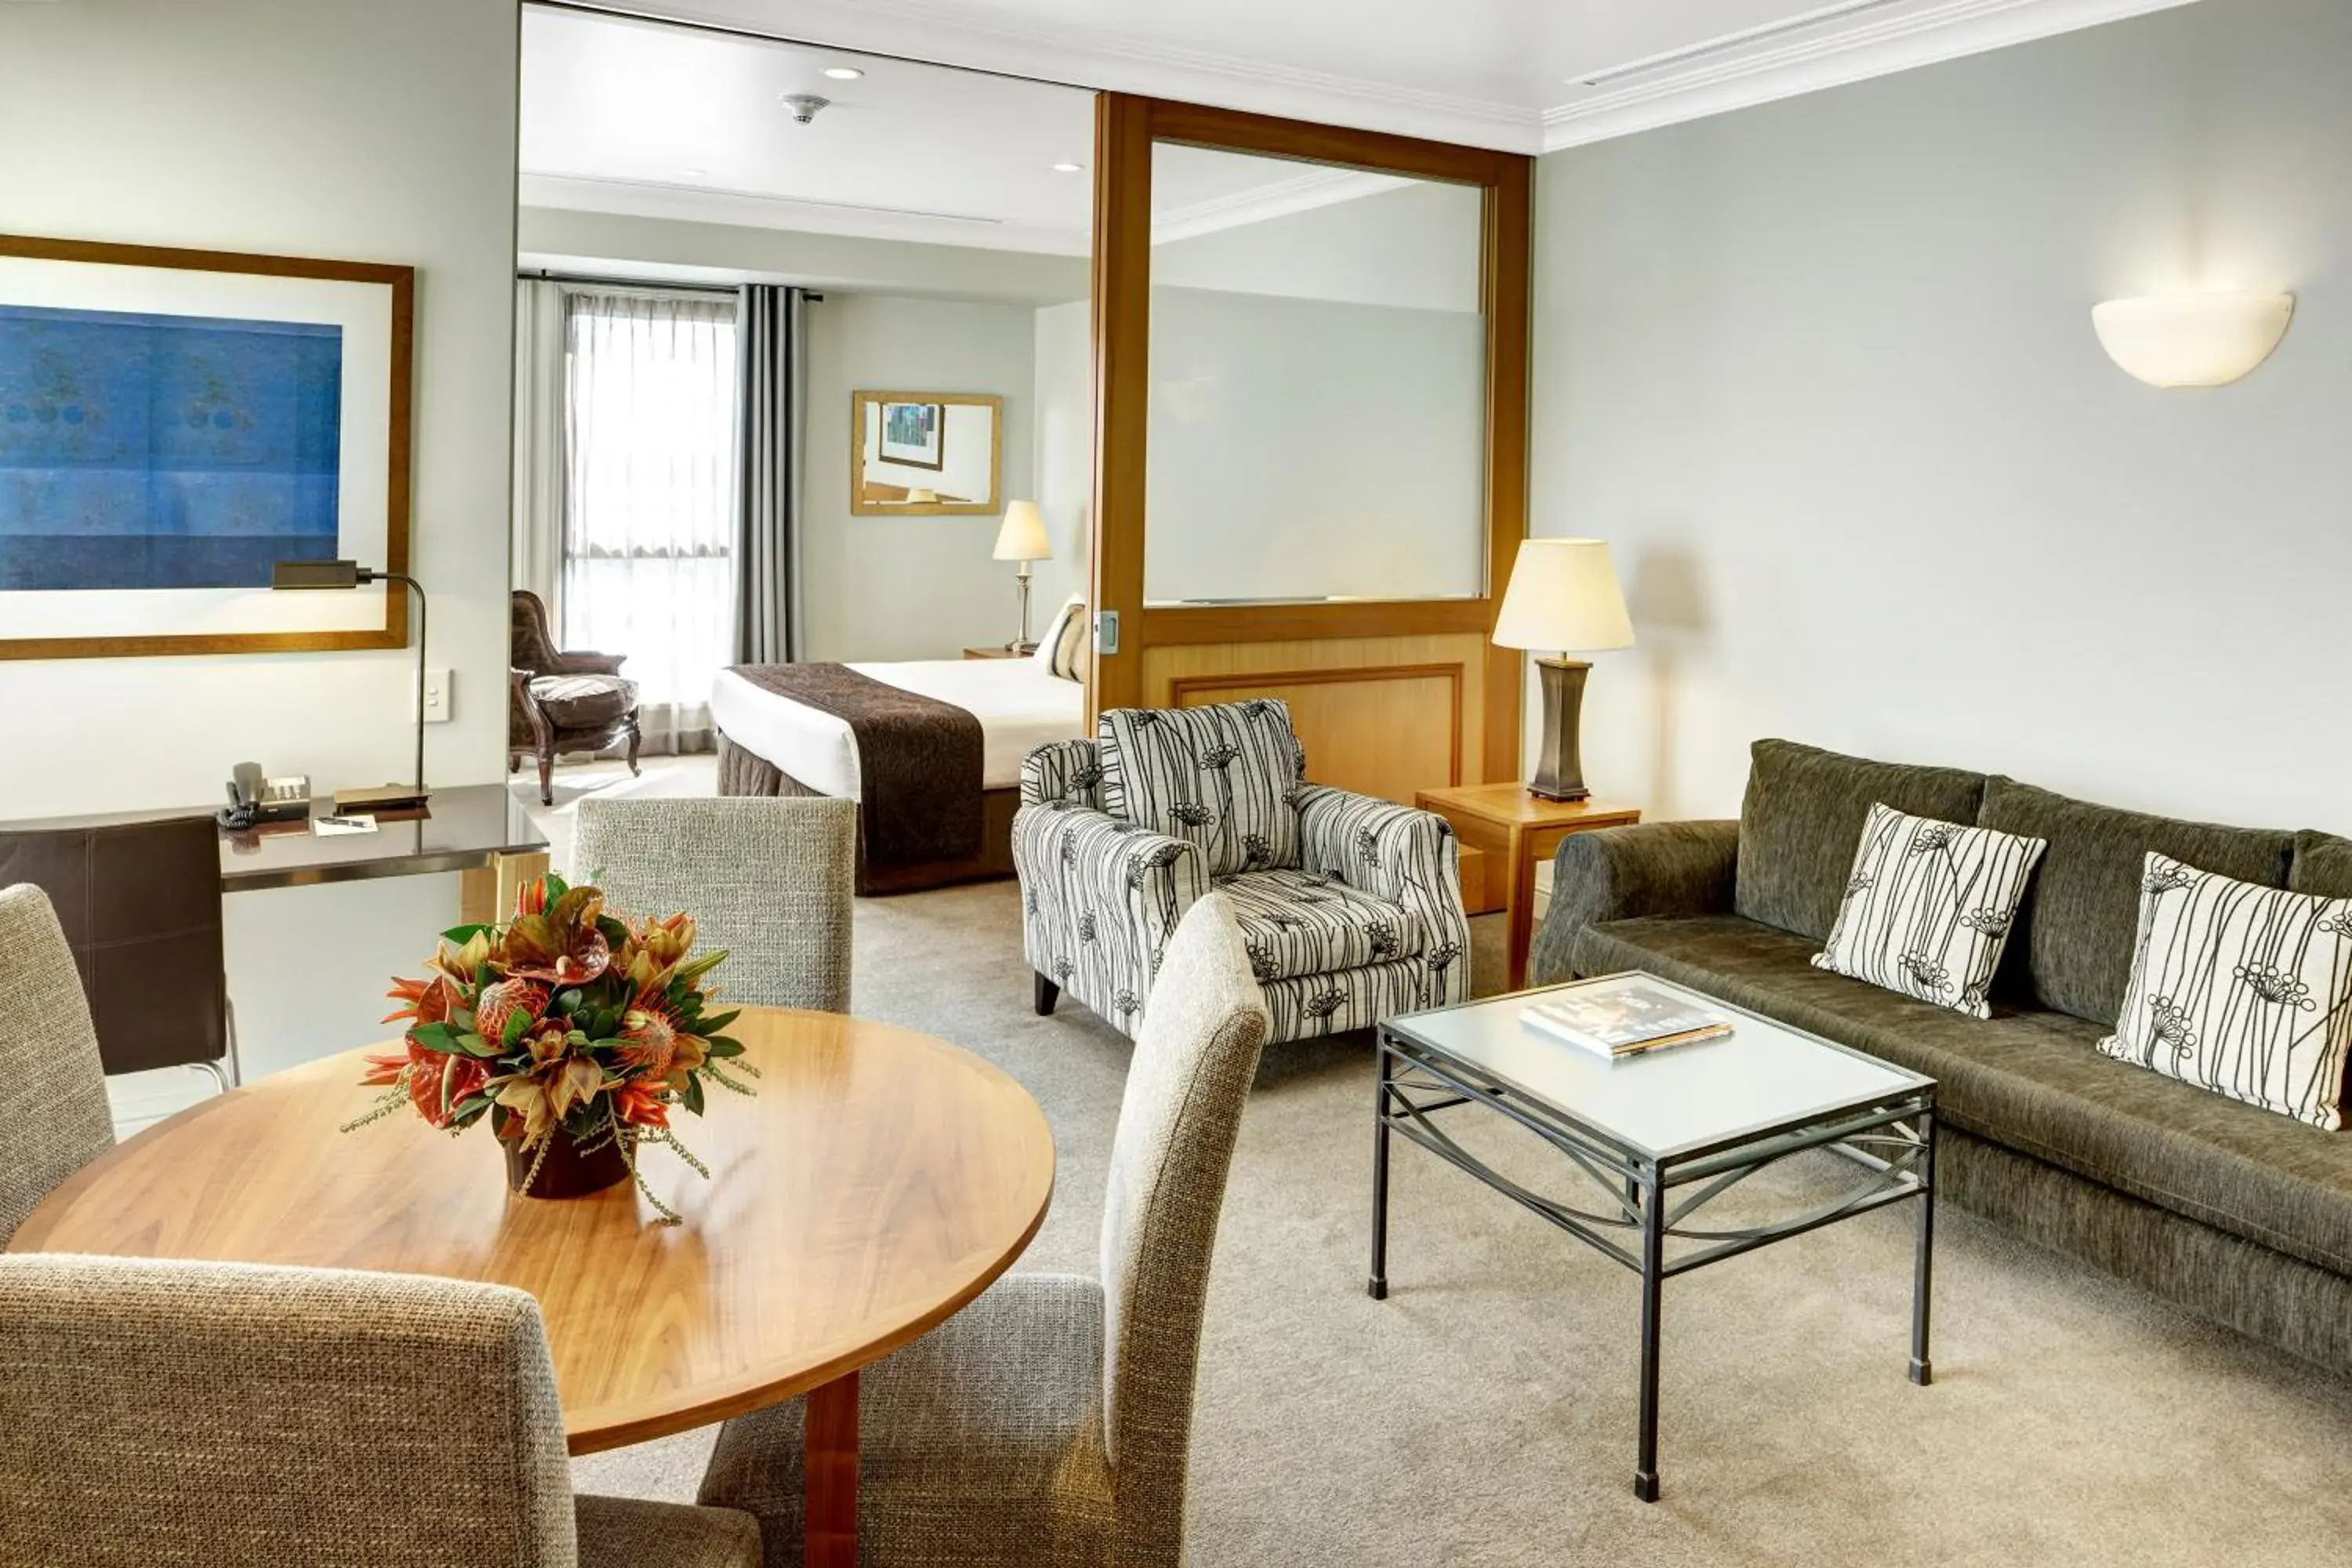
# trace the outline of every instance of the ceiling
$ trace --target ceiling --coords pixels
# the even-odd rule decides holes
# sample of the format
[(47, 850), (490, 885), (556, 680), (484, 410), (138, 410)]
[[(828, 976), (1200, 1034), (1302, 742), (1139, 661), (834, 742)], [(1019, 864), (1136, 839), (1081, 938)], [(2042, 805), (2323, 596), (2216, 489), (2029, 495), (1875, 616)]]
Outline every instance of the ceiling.
[(2190, 0), (592, 0), (607, 7), (1100, 89), (1132, 91), (1531, 153), (1599, 139), (2185, 3)]
[[(530, 205), (1063, 255), (1088, 250), (1093, 90), (1097, 86), (1527, 152), (1595, 140), (2189, 0), (600, 0), (524, 9), (520, 143), (522, 201)], [(1166, 240), (1389, 189), (1380, 177), (1165, 147), (1155, 166), (1155, 235)], [(783, 99), (805, 92), (833, 100), (803, 126)], [(859, 69), (855, 80), (828, 79), (827, 68)]]

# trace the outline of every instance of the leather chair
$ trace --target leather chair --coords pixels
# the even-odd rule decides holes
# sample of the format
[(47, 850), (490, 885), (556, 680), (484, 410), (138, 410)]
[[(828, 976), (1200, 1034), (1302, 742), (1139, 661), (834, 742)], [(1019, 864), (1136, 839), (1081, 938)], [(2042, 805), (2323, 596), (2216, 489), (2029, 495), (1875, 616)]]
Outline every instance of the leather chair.
[(556, 757), (563, 752), (597, 752), (625, 740), (631, 773), (638, 772), (639, 725), (637, 687), (618, 674), (626, 656), (557, 649), (545, 605), (534, 593), (518, 590), (512, 594), (510, 670), (509, 773), (516, 771), (524, 753), (536, 756), (542, 805), (552, 805), (551, 775)]
[(104, 826), (0, 831), (0, 887), (28, 882), (47, 892), (73, 958), (95, 1026), (105, 1073), (111, 1075), (182, 1066), (202, 1067), (228, 1089), (238, 1077), (234, 1023), (226, 981), (218, 831), (212, 817), (190, 816)]

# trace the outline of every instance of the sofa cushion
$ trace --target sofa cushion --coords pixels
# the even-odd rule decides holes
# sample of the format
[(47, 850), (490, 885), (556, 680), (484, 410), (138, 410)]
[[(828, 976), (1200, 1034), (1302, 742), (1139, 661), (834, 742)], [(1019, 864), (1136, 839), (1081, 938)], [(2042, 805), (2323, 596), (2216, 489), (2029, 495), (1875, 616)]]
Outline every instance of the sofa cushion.
[(529, 692), (554, 725), (564, 730), (602, 728), (619, 721), (638, 705), (635, 683), (617, 676), (595, 674), (539, 675), (529, 681)]
[(2233, 879), (2274, 889), (2285, 887), (2293, 840), (2286, 832), (2240, 828), (2168, 818), (2083, 802), (1998, 775), (1989, 780), (1978, 826), (2043, 839), (2049, 844), (2010, 942), (1994, 998), (2032, 1003), (2107, 1026), (2119, 1016), (2131, 967), (2146, 855), (2153, 851)]
[(1575, 969), (1587, 975), (1641, 968), (1938, 1079), (1938, 1112), (1959, 1128), (2166, 1209), (2340, 1274), (2352, 1275), (2352, 1135), (2330, 1132), (2139, 1069), (2098, 1054), (2099, 1026), (2053, 1011), (2007, 1012), (1983, 1022), (1815, 969), (1805, 939), (1732, 916), (1626, 920), (1587, 927), (1575, 946)]
[(2042, 841), (1903, 814), (1876, 804), (1871, 809), (1843, 905), (1814, 965), (1980, 1018), (1990, 1016), (1987, 999), (2019, 901), (2044, 846)]
[(2352, 840), (2315, 830), (2305, 829), (2294, 834), (2287, 887), (2290, 891), (2326, 898), (2352, 898)]
[(1406, 906), (1376, 898), (1328, 875), (1277, 868), (1234, 875), (1221, 879), (1259, 981), (1313, 976), (1421, 954), (1427, 944), (1428, 929), (1419, 914)]
[(1304, 764), (1285, 703), (1274, 699), (1255, 700), (1180, 710), (1106, 710), (1097, 722), (1101, 798), (1105, 813), (1200, 847), (1213, 875), (1301, 865), (1297, 798)]
[(1964, 824), (1977, 822), (1985, 776), (1958, 770), (1881, 763), (1851, 757), (1786, 741), (1767, 739), (1755, 742), (1741, 819), (1735, 894), (1735, 910), (1748, 919), (1819, 941), (1825, 937), (1836, 917), (1868, 811), (1881, 802), (1905, 814)]

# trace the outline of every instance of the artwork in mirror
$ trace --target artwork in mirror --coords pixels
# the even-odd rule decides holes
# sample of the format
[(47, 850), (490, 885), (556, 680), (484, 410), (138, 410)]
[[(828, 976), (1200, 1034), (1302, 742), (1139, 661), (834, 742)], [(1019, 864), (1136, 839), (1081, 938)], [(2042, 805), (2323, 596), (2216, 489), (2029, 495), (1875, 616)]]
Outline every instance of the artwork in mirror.
[(860, 391), (853, 395), (851, 507), (854, 515), (992, 515), (1001, 511), (1002, 399), (994, 395)]
[(1486, 590), (1485, 426), (1486, 326), (1482, 306), (1483, 190), (1477, 187), (1163, 142), (1153, 148), (1145, 603), (1154, 605), (1474, 598)]
[(0, 658), (40, 658), (401, 647), (407, 643), (405, 595), (377, 591), (330, 595), (271, 594), (272, 564), (282, 560), (362, 560), (397, 573), (407, 568), (408, 396), (413, 273), (406, 268), (0, 236)]

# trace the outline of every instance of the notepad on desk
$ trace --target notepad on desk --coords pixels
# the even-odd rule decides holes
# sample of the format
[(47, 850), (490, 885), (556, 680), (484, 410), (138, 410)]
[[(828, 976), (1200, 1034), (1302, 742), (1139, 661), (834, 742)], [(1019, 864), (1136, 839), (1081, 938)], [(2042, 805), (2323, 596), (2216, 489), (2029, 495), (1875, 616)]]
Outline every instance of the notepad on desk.
[(1671, 1046), (1727, 1036), (1733, 1032), (1732, 1021), (1665, 989), (1636, 983), (1602, 988), (1573, 988), (1524, 1008), (1519, 1016), (1524, 1024), (1596, 1055), (1617, 1059)]

